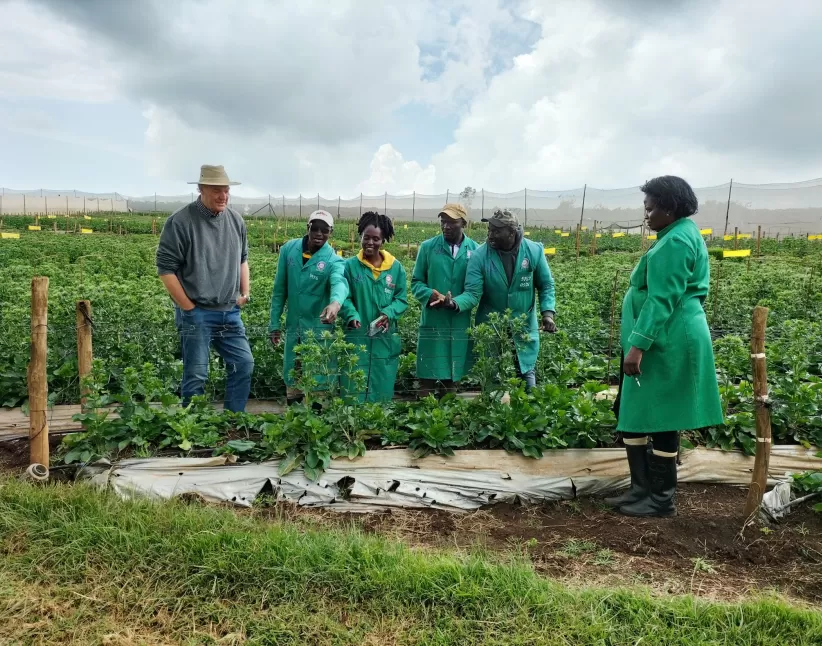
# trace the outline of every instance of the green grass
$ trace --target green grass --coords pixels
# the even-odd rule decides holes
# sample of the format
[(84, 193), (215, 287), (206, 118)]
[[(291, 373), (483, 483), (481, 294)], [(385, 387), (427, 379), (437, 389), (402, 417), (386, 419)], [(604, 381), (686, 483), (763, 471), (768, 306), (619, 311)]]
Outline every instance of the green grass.
[(355, 644), (591, 644), (612, 646), (634, 644), (808, 645), (822, 643), (822, 615), (766, 599), (730, 606), (686, 598), (661, 599), (637, 590), (582, 590), (566, 588), (539, 577), (525, 561), (493, 562), (486, 556), (410, 550), (402, 545), (356, 531), (305, 530), (285, 521), (265, 522), (225, 510), (178, 503), (122, 502), (80, 486), (35, 487), (7, 480), (0, 487), (0, 643)]

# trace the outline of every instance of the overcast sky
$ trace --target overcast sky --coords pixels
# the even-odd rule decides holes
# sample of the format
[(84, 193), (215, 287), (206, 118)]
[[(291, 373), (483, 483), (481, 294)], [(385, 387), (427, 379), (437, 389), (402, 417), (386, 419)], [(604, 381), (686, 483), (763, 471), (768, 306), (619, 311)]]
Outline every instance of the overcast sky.
[(521, 0), (299, 0), (0, 0), (0, 185), (13, 188), (71, 188), (137, 195), (186, 193), (201, 163), (222, 163), (242, 185), (237, 194), (336, 195), (455, 191), (469, 185), (497, 192), (531, 189), (563, 190), (587, 184), (602, 188), (634, 186), (657, 174), (678, 173), (700, 187), (735, 181), (750, 183), (799, 181), (822, 176), (822, 1), (796, 0), (782, 4), (768, 0)]

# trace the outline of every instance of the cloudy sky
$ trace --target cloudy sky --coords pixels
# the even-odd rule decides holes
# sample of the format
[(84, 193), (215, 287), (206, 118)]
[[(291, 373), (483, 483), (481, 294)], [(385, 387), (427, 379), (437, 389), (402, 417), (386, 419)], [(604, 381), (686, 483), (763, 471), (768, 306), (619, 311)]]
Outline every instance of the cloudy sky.
[(242, 0), (0, 0), (0, 185), (15, 188), (71, 188), (137, 195), (186, 193), (201, 163), (222, 163), (243, 185), (238, 194), (337, 195), (454, 191), (468, 185), (498, 192), (532, 189), (562, 190), (587, 184), (602, 188), (633, 186), (656, 174), (679, 173), (700, 187), (736, 180), (747, 183), (799, 181), (822, 176), (822, 1), (795, 0), (782, 6), (771, 0), (439, 0)]

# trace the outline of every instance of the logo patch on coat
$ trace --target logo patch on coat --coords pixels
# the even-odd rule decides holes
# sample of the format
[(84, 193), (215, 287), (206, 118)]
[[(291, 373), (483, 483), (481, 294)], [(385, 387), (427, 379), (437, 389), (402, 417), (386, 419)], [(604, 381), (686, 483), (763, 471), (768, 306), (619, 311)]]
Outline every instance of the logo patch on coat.
[(527, 258), (523, 259), (523, 260), (521, 265), (523, 269), (527, 269), (529, 266), (529, 261)]
[(385, 279), (386, 285), (390, 287), (392, 284), (392, 279), (391, 275), (386, 275)]
[(468, 250), (467, 253), (467, 258), (470, 259), (471, 257), (471, 250)]
[(320, 261), (319, 263), (318, 261), (317, 267), (318, 271), (324, 271), (326, 264), (324, 261)]

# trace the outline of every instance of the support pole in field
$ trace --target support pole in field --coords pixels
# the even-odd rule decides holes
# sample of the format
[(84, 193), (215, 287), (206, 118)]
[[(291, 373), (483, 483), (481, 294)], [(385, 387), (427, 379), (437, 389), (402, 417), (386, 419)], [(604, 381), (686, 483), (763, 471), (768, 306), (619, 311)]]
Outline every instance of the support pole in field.
[(730, 183), (727, 204), (726, 209), (726, 213), (724, 233), (723, 235), (728, 235), (729, 217), (729, 211), (730, 207), (731, 195), (733, 184), (733, 180), (731, 177)]
[(581, 234), (581, 225), (577, 223), (576, 232), (576, 258), (578, 262), (580, 256)]
[(752, 320), (751, 355), (754, 385), (756, 430), (757, 442), (752, 479), (744, 510), (745, 517), (751, 516), (760, 506), (767, 484), (771, 442), (771, 421), (770, 417), (766, 365), (765, 342), (768, 308), (758, 306), (754, 308)]
[(415, 207), (416, 193), (417, 192), (413, 191), (412, 202), (412, 222), (416, 221), (415, 220)]
[(92, 310), (90, 301), (86, 300), (79, 300), (76, 305), (76, 320), (77, 342), (78, 364), (78, 373), (80, 380), (81, 406), (84, 410), (86, 405), (86, 399), (89, 393), (87, 387), (83, 385), (83, 381), (91, 374), (93, 357), (92, 342)]
[(338, 219), (340, 218), (341, 204), (341, 196), (338, 195), (338, 204), (337, 215)]
[(302, 197), (300, 192), (299, 199), (299, 217), (301, 221), (302, 219)]
[(361, 191), (360, 200), (359, 216), (361, 219), (362, 215), (363, 201), (363, 195)]
[(761, 250), (760, 246), (761, 242), (761, 234), (762, 228), (760, 224), (757, 229), (756, 255), (759, 257), (761, 254)]
[(317, 210), (320, 210), (320, 195), (318, 191), (317, 198)]
[(591, 245), (590, 255), (593, 257), (596, 253), (597, 228), (597, 222), (598, 221), (594, 220), (592, 236)]
[(49, 278), (36, 276), (31, 281), (31, 338), (30, 361), (27, 373), (29, 404), (30, 409), (29, 414), (30, 464), (40, 464), (49, 467), (49, 450), (47, 408), (48, 387), (47, 382), (47, 334), (48, 292)]
[(484, 189), (485, 188), (481, 189), (481, 219), (485, 218), (484, 217)]
[(738, 227), (735, 227), (734, 234), (734, 250), (738, 249), (738, 240), (739, 238)]
[(582, 227), (583, 223), (585, 203), (587, 190), (587, 182), (584, 186), (582, 202), (580, 216), (579, 224), (580, 228)]
[(525, 188), (524, 191), (524, 227), (527, 227), (527, 188)]

